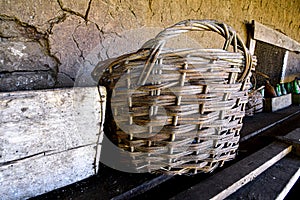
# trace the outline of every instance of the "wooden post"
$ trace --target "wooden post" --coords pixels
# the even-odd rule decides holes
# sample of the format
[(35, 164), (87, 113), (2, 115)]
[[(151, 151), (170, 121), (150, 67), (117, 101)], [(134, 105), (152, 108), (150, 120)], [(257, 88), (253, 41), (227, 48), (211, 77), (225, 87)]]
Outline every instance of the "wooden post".
[(47, 90), (24, 91), (0, 93), (0, 184), (1, 198), (8, 199), (24, 199), (38, 195), (75, 182), (96, 174), (98, 171), (101, 147), (105, 109), (106, 92), (104, 87), (83, 87), (81, 88), (70, 88)]

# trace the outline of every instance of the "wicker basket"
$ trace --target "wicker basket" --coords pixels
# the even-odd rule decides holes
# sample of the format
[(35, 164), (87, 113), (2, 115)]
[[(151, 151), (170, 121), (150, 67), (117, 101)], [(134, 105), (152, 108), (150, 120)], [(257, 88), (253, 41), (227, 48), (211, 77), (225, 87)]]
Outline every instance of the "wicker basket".
[[(242, 119), (245, 114), (245, 105), (248, 99), (247, 92), (252, 64), (252, 58), (242, 41), (231, 27), (213, 20), (187, 20), (178, 23), (160, 32), (155, 38), (148, 41), (139, 51), (116, 58), (107, 62), (105, 66), (97, 66), (92, 73), (95, 80), (99, 80), (99, 84), (106, 86), (108, 93), (108, 104), (106, 120), (106, 134), (125, 152), (129, 154), (131, 159), (124, 160), (124, 164), (131, 163), (137, 172), (160, 172), (168, 174), (188, 174), (200, 172), (209, 172), (235, 157), (239, 143), (240, 131), (242, 127)], [(189, 31), (214, 31), (225, 38), (224, 49), (167, 49), (163, 46), (169, 39)]]
[(263, 111), (263, 97), (261, 93), (258, 88), (258, 90), (254, 90), (250, 92), (249, 91), (248, 98), (248, 103), (246, 104), (245, 113), (246, 116), (252, 116), (257, 113), (259, 113)]

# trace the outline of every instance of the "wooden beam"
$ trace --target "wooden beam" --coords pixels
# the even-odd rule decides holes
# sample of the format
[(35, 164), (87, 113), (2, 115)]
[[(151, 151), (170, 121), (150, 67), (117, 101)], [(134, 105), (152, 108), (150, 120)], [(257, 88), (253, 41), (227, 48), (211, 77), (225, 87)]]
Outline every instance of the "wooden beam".
[(298, 42), (283, 34), (258, 22), (253, 20), (252, 23), (254, 29), (253, 38), (253, 39), (268, 43), (273, 45), (276, 46), (289, 50), (289, 51), (300, 52), (300, 45)]
[(223, 199), (227, 197), (252, 180), (271, 166), (291, 152), (292, 146), (287, 144), (279, 143), (275, 142), (264, 148), (233, 165), (223, 170), (218, 173), (183, 192), (179, 194), (172, 198), (173, 199)]
[(17, 199), (22, 199), (34, 196), (75, 182), (92, 175), (98, 172), (104, 121), (106, 92), (104, 87), (77, 87), (75, 88), (69, 88), (46, 90), (39, 90), (8, 92), (0, 93), (0, 187), (2, 191), (1, 196), (11, 196)]

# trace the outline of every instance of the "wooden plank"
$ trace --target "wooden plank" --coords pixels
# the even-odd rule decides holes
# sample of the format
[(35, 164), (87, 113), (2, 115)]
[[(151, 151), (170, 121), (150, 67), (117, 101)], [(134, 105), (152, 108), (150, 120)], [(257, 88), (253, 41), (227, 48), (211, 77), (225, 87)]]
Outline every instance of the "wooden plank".
[(185, 191), (180, 193), (171, 199), (223, 199), (227, 197), (252, 180), (271, 166), (278, 161), (291, 152), (292, 146), (287, 144), (280, 143), (274, 142), (266, 147), (242, 160), (235, 164), (227, 168), (207, 179), (192, 187)]
[(38, 155), (25, 159), (13, 162), (7, 165), (0, 167), (0, 187), (1, 199), (11, 200), (22, 199), (26, 199), (67, 185), (88, 177), (94, 175), (94, 169), (93, 169), (95, 150), (95, 144), (87, 146), (47, 155)]
[(281, 71), (282, 71), (281, 74), (280, 83), (284, 83), (288, 81), (285, 81), (286, 74), (287, 68), (288, 63), (289, 51), (286, 51), (284, 55), (282, 68)]
[(292, 97), (290, 93), (288, 94), (277, 97), (269, 98), (265, 98), (264, 110), (268, 112), (274, 112), (281, 109), (285, 108), (291, 105), (292, 103)]
[(252, 54), (250, 55), (254, 55), (256, 43), (256, 40), (255, 40), (251, 38), (250, 37), (249, 44), (249, 48), (248, 48), (250, 53)]
[(0, 192), (9, 199), (23, 199), (29, 196), (33, 196), (70, 184), (97, 173), (99, 168), (99, 164), (103, 134), (103, 127), (105, 112), (106, 92), (104, 87), (80, 87), (76, 88), (68, 88), (47, 90), (24, 91), (0, 93), (0, 188)]
[[(282, 123), (286, 123), (286, 121), (290, 120), (294, 117), (300, 113), (300, 109), (297, 107), (292, 106), (285, 109), (278, 111), (275, 116), (273, 113), (262, 113), (258, 115), (257, 115), (253, 118), (249, 118), (245, 119), (244, 124), (244, 126), (241, 132), (241, 134), (240, 143), (248, 140), (271, 128), (273, 128), (277, 125)], [(269, 120), (264, 120), (266, 118)]]
[(243, 198), (252, 199), (256, 199), (273, 200), (277, 198), (282, 200), (287, 194), (290, 190), (299, 176), (300, 158), (291, 154), (289, 154), (260, 175), (255, 179), (225, 199), (228, 200), (245, 199)]
[(298, 42), (283, 34), (258, 22), (253, 20), (252, 22), (254, 30), (253, 37), (253, 39), (268, 43), (273, 45), (276, 46), (286, 49), (290, 51), (300, 52), (300, 45)]

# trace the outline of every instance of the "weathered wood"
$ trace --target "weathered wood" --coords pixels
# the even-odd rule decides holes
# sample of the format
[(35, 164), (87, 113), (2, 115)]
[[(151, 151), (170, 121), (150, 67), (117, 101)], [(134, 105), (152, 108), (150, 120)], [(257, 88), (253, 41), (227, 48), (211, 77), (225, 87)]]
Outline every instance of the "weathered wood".
[(6, 195), (6, 199), (15, 199), (33, 196), (58, 188), (82, 179), (98, 172), (102, 138), (103, 136), (103, 125), (105, 110), (105, 106), (106, 92), (104, 87), (83, 87), (81, 88), (70, 88), (47, 90), (24, 91), (4, 93), (0, 93), (0, 168), (1, 172), (0, 177), (0, 187), (1, 193)]
[(227, 168), (207, 179), (192, 187), (185, 191), (180, 193), (171, 199), (223, 199), (227, 197), (252, 180), (271, 166), (278, 161), (291, 152), (292, 146), (287, 144), (277, 143), (274, 142), (268, 146), (262, 149), (233, 165)]
[(282, 66), (281, 73), (280, 83), (283, 83), (288, 81), (285, 81), (286, 74), (288, 62), (289, 52), (290, 51), (286, 51), (284, 55)]
[(276, 46), (286, 49), (290, 51), (300, 52), (300, 45), (298, 42), (283, 34), (258, 22), (253, 20), (253, 22), (252, 23), (254, 28), (253, 39), (268, 43), (273, 45)]
[(260, 175), (255, 179), (240, 189), (236, 192), (225, 199), (225, 200), (248, 199), (259, 199), (268, 200), (281, 199), (283, 200), (292, 187), (299, 176), (300, 158), (296, 156), (289, 154)]
[(255, 40), (251, 38), (249, 40), (249, 48), (248, 48), (250, 53), (252, 54), (250, 55), (254, 55), (256, 43), (256, 40)]
[(292, 103), (292, 98), (290, 93), (282, 96), (271, 98), (265, 98), (264, 110), (268, 112), (273, 112), (287, 107), (291, 105)]

